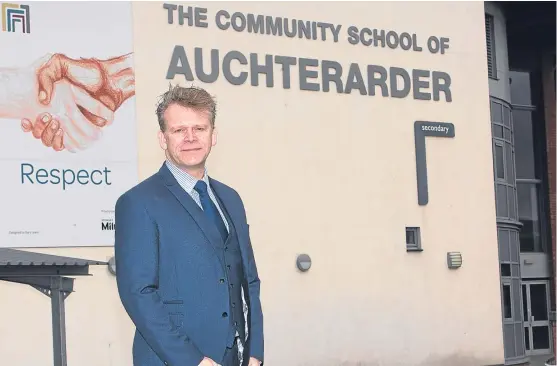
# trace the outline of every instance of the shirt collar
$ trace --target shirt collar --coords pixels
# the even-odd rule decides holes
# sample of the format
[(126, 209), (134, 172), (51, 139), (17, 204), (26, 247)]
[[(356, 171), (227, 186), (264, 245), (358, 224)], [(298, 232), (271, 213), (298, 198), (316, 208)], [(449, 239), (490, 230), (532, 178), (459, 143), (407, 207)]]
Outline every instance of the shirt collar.
[[(169, 160), (166, 160), (165, 164), (181, 186), (185, 190), (190, 194), (192, 194), (195, 186), (199, 179), (193, 176), (181, 169)], [(208, 187), (210, 186), (209, 182), (209, 178), (206, 167), (203, 175), (202, 180), (206, 183)]]

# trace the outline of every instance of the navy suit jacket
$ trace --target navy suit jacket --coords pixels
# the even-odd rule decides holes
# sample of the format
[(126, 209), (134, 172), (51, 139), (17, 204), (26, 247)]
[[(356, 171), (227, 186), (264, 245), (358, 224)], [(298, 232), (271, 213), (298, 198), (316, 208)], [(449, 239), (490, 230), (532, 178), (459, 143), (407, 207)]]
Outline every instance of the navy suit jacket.
[[(204, 357), (209, 357), (217, 362), (221, 363), (226, 347), (226, 339), (229, 329), (229, 318), (221, 316), (225, 312), (231, 313), (227, 283), (223, 284), (218, 280), (225, 277), (225, 269), (215, 251), (220, 237), (216, 228), (211, 224), (195, 201), (183, 190), (164, 163), (159, 172), (148, 178), (122, 195), (117, 201), (115, 208), (115, 252), (117, 287), (123, 305), (136, 327), (133, 349), (134, 366), (197, 366)], [(245, 342), (244, 359), (254, 357), (263, 362), (264, 355), (263, 318), (260, 299), (260, 281), (250, 240), (249, 228), (243, 203), (236, 191), (220, 182), (210, 178), (211, 187), (227, 210), (236, 228), (245, 275), (243, 288), (249, 311), (247, 320), (248, 338)]]

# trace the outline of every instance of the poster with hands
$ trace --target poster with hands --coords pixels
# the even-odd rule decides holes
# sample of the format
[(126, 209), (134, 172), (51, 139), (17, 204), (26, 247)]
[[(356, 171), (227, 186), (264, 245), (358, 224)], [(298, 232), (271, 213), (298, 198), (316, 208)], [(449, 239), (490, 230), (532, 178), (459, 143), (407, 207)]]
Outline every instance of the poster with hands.
[(133, 30), (131, 2), (45, 2), (34, 2), (29, 4), (10, 3), (2, 7), (3, 27), (0, 37), (3, 50), (0, 62), (0, 165), (3, 190), (1, 194), (0, 247), (17, 247), (112, 246), (114, 237), (114, 205), (120, 195), (137, 183), (137, 139), (135, 113), (135, 77), (133, 55)]

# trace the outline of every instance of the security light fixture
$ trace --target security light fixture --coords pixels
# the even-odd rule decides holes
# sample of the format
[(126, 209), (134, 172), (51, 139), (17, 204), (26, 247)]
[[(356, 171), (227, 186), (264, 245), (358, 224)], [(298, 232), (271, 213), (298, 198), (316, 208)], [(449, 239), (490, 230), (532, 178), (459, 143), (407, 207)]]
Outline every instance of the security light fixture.
[(309, 270), (311, 266), (311, 258), (306, 254), (300, 254), (297, 258), (296, 263), (297, 267), (300, 271), (305, 272)]
[(448, 252), (447, 255), (447, 260), (448, 268), (451, 269), (456, 269), (461, 267), (462, 265), (462, 256), (460, 252)]

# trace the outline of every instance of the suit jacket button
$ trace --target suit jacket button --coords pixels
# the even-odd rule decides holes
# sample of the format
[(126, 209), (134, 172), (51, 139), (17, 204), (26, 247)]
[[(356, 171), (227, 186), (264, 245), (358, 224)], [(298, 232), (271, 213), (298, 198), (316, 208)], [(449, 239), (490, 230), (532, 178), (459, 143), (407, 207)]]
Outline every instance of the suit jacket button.
[(227, 312), (223, 312), (222, 315), (223, 318), (229, 317), (228, 316)]
[(224, 283), (225, 281), (222, 277), (219, 281), (220, 283)]

